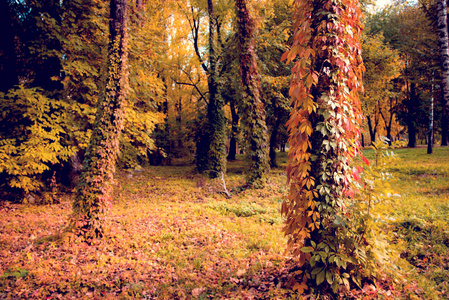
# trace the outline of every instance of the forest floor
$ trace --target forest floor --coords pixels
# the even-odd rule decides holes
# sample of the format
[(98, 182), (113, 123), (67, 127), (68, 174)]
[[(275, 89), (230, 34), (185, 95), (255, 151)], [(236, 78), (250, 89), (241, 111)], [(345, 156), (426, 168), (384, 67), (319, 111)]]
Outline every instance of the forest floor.
[[(288, 265), (285, 252), (286, 240), (281, 231), (283, 221), (278, 210), (288, 191), (285, 172), (286, 154), (279, 153), (280, 168), (271, 170), (268, 184), (264, 189), (250, 190), (243, 188), (245, 182), (243, 157), (229, 164), (225, 180), (232, 197), (224, 195), (221, 179), (211, 179), (195, 174), (193, 166), (180, 162), (175, 166), (153, 166), (137, 170), (119, 172), (112, 205), (109, 214), (109, 230), (104, 238), (93, 245), (77, 242), (70, 243), (60, 237), (66, 225), (71, 208), (72, 195), (61, 196), (60, 203), (48, 205), (27, 205), (4, 202), (0, 205), (0, 299), (263, 299), (297, 299), (298, 295), (287, 286)], [(386, 169), (392, 176), (389, 183), (395, 192), (392, 197), (379, 205), (377, 212), (387, 239), (396, 254), (398, 277), (390, 282), (385, 280), (365, 285), (362, 290), (346, 292), (344, 297), (362, 299), (449, 299), (449, 147), (436, 147), (433, 155), (426, 155), (426, 148), (394, 150), (402, 160), (392, 162)], [(374, 157), (371, 149), (364, 152), (370, 160)]]

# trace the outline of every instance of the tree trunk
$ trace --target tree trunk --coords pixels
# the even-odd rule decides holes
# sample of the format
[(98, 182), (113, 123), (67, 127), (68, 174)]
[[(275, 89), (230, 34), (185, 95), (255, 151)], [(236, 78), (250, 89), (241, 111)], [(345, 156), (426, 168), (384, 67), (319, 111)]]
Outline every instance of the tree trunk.
[(449, 111), (449, 55), (448, 48), (447, 9), (447, 5), (446, 0), (437, 0), (437, 12), (438, 42), (440, 53), (441, 66), (442, 88), (443, 92), (444, 104), (446, 108), (446, 115)]
[(271, 133), (270, 138), (269, 151), (270, 167), (273, 168), (277, 168), (278, 166), (276, 156), (276, 147), (277, 141), (278, 127), (276, 126), (274, 126)]
[(393, 101), (390, 97), (390, 117), (388, 121), (388, 124), (386, 128), (387, 133), (387, 137), (389, 140), (389, 145), (391, 145), (393, 138), (391, 133), (392, 129), (392, 125), (394, 118), (393, 105)]
[(224, 111), (224, 100), (219, 96), (218, 85), (218, 77), (215, 36), (216, 28), (213, 4), (212, 0), (208, 0), (209, 30), (209, 60), (208, 77), (209, 99), (207, 110), (207, 123), (205, 127), (205, 131), (200, 133), (199, 142), (197, 145), (196, 164), (199, 172), (203, 172), (209, 169), (215, 172), (210, 172), (210, 177), (217, 177), (219, 173), (226, 171), (226, 149), (225, 145), (226, 131), (226, 125)]
[(278, 110), (275, 106), (275, 112), (274, 114), (276, 118), (276, 120), (271, 132), (270, 139), (269, 151), (270, 165), (273, 168), (278, 167), (276, 156), (277, 136), (278, 136), (279, 128), (281, 125), (281, 116), (280, 116), (276, 114)]
[(417, 144), (416, 137), (416, 121), (418, 106), (419, 101), (417, 100), (416, 85), (413, 81), (410, 85), (410, 91), (408, 97), (408, 115), (406, 125), (407, 123), (408, 133), (408, 147), (415, 148)]
[[(363, 70), (360, 45), (361, 24), (360, 20), (361, 14), (358, 1), (341, 1), (326, 0), (318, 1), (296, 0), (293, 40), (293, 48), (283, 56), (288, 62), (295, 61), (292, 71), (290, 94), (292, 98), (292, 109), (288, 123), (289, 137), (289, 163), (287, 169), (287, 177), (290, 184), (290, 191), (287, 199), (282, 203), (281, 212), (284, 218), (284, 232), (288, 237), (288, 247), (297, 258), (297, 268), (304, 271), (302, 277), (296, 277), (297, 282), (316, 281), (317, 285), (323, 284), (319, 289), (329, 288), (324, 275), (337, 276), (347, 271), (330, 256), (321, 256), (322, 261), (314, 260), (320, 248), (324, 245), (330, 249), (335, 249), (336, 255), (348, 255), (354, 259), (354, 265), (347, 268), (355, 271), (363, 269), (361, 260), (353, 253), (369, 245), (362, 241), (362, 236), (356, 233), (353, 239), (354, 243), (347, 243), (347, 236), (344, 230), (347, 217), (347, 202), (352, 197), (350, 193), (353, 174), (351, 160), (354, 155), (360, 153), (359, 142), (360, 134), (359, 125), (363, 117), (358, 96), (362, 88), (361, 78)], [(339, 282), (334, 281), (333, 290), (337, 291)]]
[(441, 146), (447, 146), (449, 137), (448, 135), (449, 131), (449, 120), (447, 111), (448, 111), (443, 98), (441, 98), (442, 102), (443, 102), (442, 107), (443, 107), (442, 111), (441, 124)]
[(377, 128), (377, 124), (371, 124), (373, 123), (370, 116), (369, 115), (365, 118), (367, 118), (369, 131), (370, 137), (370, 141), (372, 145), (375, 141), (376, 134)]
[(244, 127), (246, 139), (249, 144), (248, 153), (248, 157), (250, 161), (250, 165), (247, 177), (248, 185), (256, 187), (263, 186), (268, 169), (269, 171), (268, 146), (268, 140), (267, 129), (265, 120), (266, 116), (264, 105), (260, 96), (260, 76), (257, 64), (257, 59), (255, 45), (255, 27), (254, 20), (249, 14), (246, 0), (236, 0), (238, 32), (240, 72), (242, 83), (242, 111), (243, 115), (242, 120)]
[(417, 144), (416, 143), (416, 127), (414, 122), (413, 121), (409, 121), (407, 124), (408, 132), (408, 147), (415, 148)]
[(237, 146), (238, 129), (239, 117), (235, 105), (235, 101), (234, 99), (230, 99), (230, 106), (232, 122), (231, 134), (229, 151), (227, 159), (230, 160), (236, 160)]
[(430, 105), (429, 118), (429, 122), (428, 141), (427, 154), (432, 154), (433, 150), (434, 134), (434, 128), (433, 130), (434, 124), (434, 103), (433, 88), (433, 84), (432, 82), (431, 93)]
[(114, 177), (116, 160), (119, 152), (119, 139), (123, 128), (128, 82), (127, 55), (127, 14), (127, 0), (110, 0), (110, 32), (107, 79), (105, 89), (98, 102), (97, 111), (93, 132), (88, 146), (83, 164), (83, 169), (77, 189), (73, 207), (74, 211), (71, 220), (71, 227), (74, 233), (84, 237), (86, 241), (103, 236), (105, 223), (105, 213), (110, 204), (110, 197)]

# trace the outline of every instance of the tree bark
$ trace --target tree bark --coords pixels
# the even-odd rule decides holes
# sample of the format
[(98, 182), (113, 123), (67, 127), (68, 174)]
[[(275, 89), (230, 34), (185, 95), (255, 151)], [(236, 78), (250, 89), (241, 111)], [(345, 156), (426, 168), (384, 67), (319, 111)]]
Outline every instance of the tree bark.
[(97, 111), (94, 127), (83, 164), (83, 168), (79, 183), (77, 187), (70, 227), (74, 233), (89, 241), (103, 236), (104, 232), (106, 211), (110, 204), (110, 196), (114, 179), (116, 161), (119, 151), (119, 140), (123, 127), (125, 111), (125, 104), (128, 86), (127, 51), (127, 0), (110, 0), (110, 34), (108, 60), (108, 71), (105, 89), (98, 102)]
[[(226, 172), (226, 149), (225, 145), (226, 131), (226, 125), (224, 111), (224, 102), (219, 93), (219, 90), (216, 49), (216, 28), (213, 1), (208, 0), (209, 32), (209, 66), (207, 67), (203, 64), (203, 68), (208, 74), (209, 101), (207, 107), (207, 122), (203, 132), (201, 132), (197, 143), (196, 164), (199, 172), (203, 172), (209, 169), (213, 171), (209, 175), (214, 178), (222, 172)], [(198, 55), (200, 51), (196, 51)], [(198, 58), (202, 61), (201, 57)]]
[(408, 132), (408, 147), (413, 148), (415, 148), (417, 144), (416, 141), (416, 127), (414, 122), (413, 121), (409, 121), (407, 124)]
[(278, 136), (279, 128), (281, 125), (281, 116), (280, 116), (276, 114), (278, 109), (276, 107), (275, 109), (275, 113), (274, 113), (276, 120), (274, 125), (273, 126), (270, 137), (269, 151), (270, 167), (274, 168), (278, 167), (276, 156), (276, 148), (278, 141)]
[(408, 97), (408, 106), (407, 104), (408, 111), (408, 115), (406, 125), (407, 125), (408, 133), (408, 147), (413, 148), (417, 147), (416, 132), (416, 128), (417, 106), (419, 102), (418, 100), (417, 102), (416, 84), (415, 83), (411, 83)]
[(427, 154), (432, 154), (433, 150), (434, 136), (434, 107), (433, 84), (432, 82), (431, 91), (430, 107), (429, 114), (429, 124), (428, 141)]
[(239, 121), (239, 116), (236, 109), (235, 105), (235, 101), (234, 99), (230, 99), (230, 106), (232, 122), (231, 134), (229, 151), (227, 159), (230, 160), (236, 160), (237, 146), (238, 129), (239, 129), (238, 125)]
[(437, 0), (437, 18), (438, 42), (440, 53), (441, 66), (442, 88), (443, 92), (444, 104), (446, 107), (446, 113), (449, 112), (449, 63), (448, 40), (447, 17), (447, 5), (446, 0)]
[(243, 116), (242, 121), (244, 125), (245, 135), (249, 144), (248, 150), (248, 157), (250, 161), (250, 165), (247, 177), (248, 185), (256, 187), (263, 186), (268, 169), (269, 171), (268, 147), (268, 140), (267, 129), (265, 120), (266, 116), (264, 105), (261, 99), (260, 92), (260, 76), (257, 64), (257, 59), (255, 45), (255, 37), (256, 31), (253, 18), (249, 14), (246, 0), (236, 0), (238, 32), (240, 73), (242, 84), (242, 104), (241, 102)]
[(368, 115), (367, 117), (369, 133), (370, 135), (370, 141), (372, 145), (375, 141), (376, 134), (377, 130), (377, 122), (374, 122), (374, 125), (373, 123), (370, 116)]
[(442, 107), (441, 126), (441, 146), (447, 146), (449, 137), (448, 136), (449, 130), (449, 126), (448, 113), (447, 112), (448, 110), (446, 106), (443, 98), (441, 98), (442, 103)]

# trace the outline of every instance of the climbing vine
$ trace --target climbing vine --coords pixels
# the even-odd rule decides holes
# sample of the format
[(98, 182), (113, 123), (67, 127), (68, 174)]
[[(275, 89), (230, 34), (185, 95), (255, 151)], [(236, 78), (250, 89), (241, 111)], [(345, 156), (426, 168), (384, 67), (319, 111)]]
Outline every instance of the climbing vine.
[(236, 0), (236, 11), (238, 27), (239, 60), (242, 89), (242, 101), (239, 106), (242, 111), (242, 122), (248, 144), (248, 159), (250, 163), (247, 179), (249, 185), (255, 187), (259, 187), (263, 186), (268, 169), (269, 171), (268, 142), (267, 130), (265, 116), (265, 108), (260, 96), (260, 92), (261, 88), (260, 83), (260, 75), (257, 63), (257, 56), (255, 52), (255, 39), (256, 31), (255, 22), (248, 9), (247, 1), (243, 0)]
[(105, 213), (109, 205), (115, 169), (115, 165), (119, 151), (119, 141), (124, 122), (125, 106), (128, 87), (126, 17), (126, 1), (120, 0), (111, 0), (110, 39), (108, 61), (108, 76), (104, 93), (100, 98), (98, 105), (94, 128), (85, 156), (82, 173), (77, 187), (70, 227), (75, 234), (81, 236), (87, 241), (104, 235)]
[(288, 123), (289, 137), (289, 162), (287, 172), (290, 189), (288, 199), (282, 204), (282, 213), (285, 218), (284, 232), (288, 237), (288, 247), (298, 259), (300, 268), (296, 273), (300, 279), (296, 284), (296, 289), (304, 289), (308, 285), (306, 280), (313, 279), (317, 286), (326, 281), (334, 291), (342, 284), (349, 286), (350, 279), (356, 283), (360, 282), (366, 246), (355, 229), (347, 225), (350, 217), (346, 202), (352, 193), (350, 184), (354, 181), (350, 164), (353, 157), (359, 153), (359, 141), (360, 134), (358, 126), (362, 118), (358, 95), (362, 88), (361, 80), (364, 69), (362, 61), (360, 40), (361, 26), (360, 19), (361, 13), (358, 0), (296, 0), (294, 18), (294, 42), (290, 50), (282, 56), (288, 62), (294, 62), (290, 92), (293, 109)]

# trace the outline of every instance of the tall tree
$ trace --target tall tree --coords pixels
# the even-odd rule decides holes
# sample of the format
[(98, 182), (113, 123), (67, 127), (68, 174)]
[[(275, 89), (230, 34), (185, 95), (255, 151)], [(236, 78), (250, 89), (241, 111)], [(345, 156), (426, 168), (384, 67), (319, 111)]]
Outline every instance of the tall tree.
[(265, 175), (269, 169), (268, 146), (268, 137), (266, 123), (266, 114), (261, 97), (260, 76), (257, 64), (257, 58), (255, 44), (255, 38), (256, 30), (254, 20), (251, 16), (248, 10), (248, 5), (246, 0), (236, 0), (238, 30), (239, 52), (240, 72), (242, 83), (242, 100), (241, 104), (242, 120), (248, 145), (248, 156), (250, 163), (247, 179), (249, 186), (262, 186), (266, 180)]
[(204, 58), (199, 45), (201, 29), (200, 23), (201, 17), (201, 13), (199, 7), (190, 6), (191, 14), (189, 21), (193, 40), (193, 44), (195, 52), (203, 70), (207, 74), (208, 92), (207, 106), (205, 116), (200, 114), (201, 121), (199, 122), (198, 135), (196, 146), (196, 165), (199, 172), (203, 172), (211, 169), (210, 176), (215, 178), (220, 172), (224, 172), (226, 168), (226, 149), (225, 145), (226, 131), (226, 120), (223, 108), (225, 104), (220, 92), (220, 82), (221, 70), (225, 64), (220, 60), (221, 54), (220, 48), (221, 34), (220, 30), (221, 26), (220, 16), (215, 12), (215, 4), (213, 0), (207, 0), (208, 29), (208, 41), (207, 45), (208, 51), (207, 59)]
[(209, 33), (209, 72), (208, 76), (209, 100), (207, 110), (208, 126), (208, 139), (209, 143), (208, 148), (208, 167), (213, 171), (210, 176), (216, 177), (218, 172), (225, 172), (226, 166), (226, 150), (225, 146), (226, 130), (225, 132), (226, 121), (223, 108), (224, 102), (219, 92), (219, 85), (218, 78), (219, 74), (217, 62), (216, 36), (218, 35), (218, 28), (217, 19), (214, 12), (214, 7), (213, 0), (208, 0)]
[(117, 156), (119, 151), (119, 141), (124, 121), (124, 110), (128, 86), (127, 51), (127, 0), (110, 0), (110, 30), (107, 77), (105, 89), (98, 100), (97, 113), (93, 131), (85, 156), (82, 173), (76, 192), (75, 200), (73, 206), (74, 211), (71, 217), (71, 229), (77, 234), (88, 240), (104, 236), (104, 216), (109, 204)]
[[(290, 185), (290, 192), (288, 197), (283, 203), (281, 211), (285, 218), (284, 232), (288, 237), (288, 246), (299, 260), (299, 265), (304, 271), (301, 276), (304, 285), (310, 277), (319, 285), (327, 282), (336, 292), (340, 284), (349, 285), (348, 281), (349, 275), (338, 261), (343, 257), (351, 256), (351, 270), (361, 270), (364, 258), (357, 255), (358, 249), (365, 247), (346, 225), (350, 220), (346, 206), (352, 179), (350, 164), (352, 157), (360, 152), (359, 145), (360, 132), (358, 128), (362, 118), (358, 92), (362, 90), (361, 80), (363, 69), (360, 39), (361, 30), (359, 2), (351, 0), (336, 1), (330, 0), (295, 0), (295, 29), (293, 46), (283, 57), (290, 61), (299, 56), (292, 70), (291, 94), (293, 107), (288, 125), (289, 133), (289, 162), (287, 174)], [(355, 278), (362, 275), (359, 273), (351, 275)], [(326, 251), (325, 255), (321, 255), (320, 251)]]

